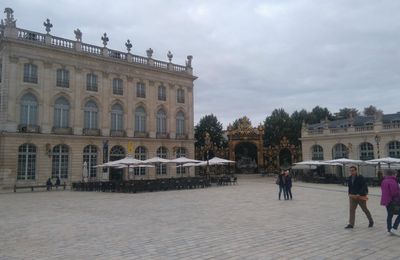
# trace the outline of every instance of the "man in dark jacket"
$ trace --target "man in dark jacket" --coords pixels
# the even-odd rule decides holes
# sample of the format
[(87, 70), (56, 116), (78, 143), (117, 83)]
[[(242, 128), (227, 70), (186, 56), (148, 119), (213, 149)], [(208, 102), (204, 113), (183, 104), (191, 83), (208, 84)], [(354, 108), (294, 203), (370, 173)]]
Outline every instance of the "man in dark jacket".
[(348, 186), (349, 202), (350, 206), (349, 207), (350, 211), (349, 224), (344, 228), (348, 229), (353, 228), (355, 223), (355, 215), (357, 206), (359, 205), (367, 217), (369, 221), (369, 227), (373, 227), (374, 222), (372, 218), (371, 214), (367, 207), (367, 200), (368, 188), (365, 180), (362, 176), (357, 174), (357, 168), (354, 166), (350, 166), (350, 175), (348, 179)]

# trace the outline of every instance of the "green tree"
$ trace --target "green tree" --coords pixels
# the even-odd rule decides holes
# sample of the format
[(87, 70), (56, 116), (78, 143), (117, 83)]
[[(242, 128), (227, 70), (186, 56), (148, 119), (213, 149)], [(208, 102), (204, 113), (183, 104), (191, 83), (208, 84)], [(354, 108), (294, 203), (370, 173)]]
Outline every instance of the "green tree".
[(207, 115), (201, 118), (199, 122), (195, 127), (195, 140), (196, 140), (195, 144), (196, 148), (199, 148), (205, 144), (205, 140), (204, 139), (206, 131), (210, 134), (211, 142), (215, 144), (217, 147), (221, 147), (225, 144), (223, 136), (223, 128), (222, 124), (218, 121), (217, 117), (212, 114), (211, 115)]
[(293, 112), (291, 116), (292, 132), (288, 137), (288, 138), (292, 144), (298, 145), (301, 143), (299, 139), (301, 137), (301, 133), (302, 127), (303, 122), (308, 122), (309, 118), (309, 114), (305, 109), (301, 109), (303, 110)]
[(335, 119), (334, 118), (332, 114), (325, 106), (325, 108), (319, 107), (321, 106), (317, 106), (313, 108), (308, 117), (306, 123), (311, 124), (319, 123), (321, 121), (326, 119), (331, 120)]
[(335, 113), (336, 120), (337, 119), (346, 119), (352, 117), (354, 118), (360, 114), (358, 110), (355, 108), (345, 108), (347, 107), (340, 109), (339, 112)]
[(267, 117), (264, 122), (265, 132), (265, 145), (268, 146), (278, 145), (283, 136), (290, 137), (292, 131), (291, 126), (292, 128), (292, 122), (290, 117), (288, 113), (283, 110), (285, 109), (281, 108), (280, 109), (276, 109), (272, 112), (271, 116)]
[(379, 109), (378, 110), (375, 106), (371, 105), (369, 107), (365, 107), (363, 111), (363, 115), (366, 116), (373, 116), (377, 113), (383, 114), (383, 111)]

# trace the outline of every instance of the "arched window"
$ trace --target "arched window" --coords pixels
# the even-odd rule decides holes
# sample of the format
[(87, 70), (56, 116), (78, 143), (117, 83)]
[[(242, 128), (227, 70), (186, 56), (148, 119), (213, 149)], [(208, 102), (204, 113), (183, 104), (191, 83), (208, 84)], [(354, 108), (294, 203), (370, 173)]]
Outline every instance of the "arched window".
[(112, 106), (111, 113), (111, 131), (119, 131), (123, 130), (123, 109), (121, 105), (117, 103)]
[[(122, 146), (116, 145), (117, 146), (113, 146), (110, 151), (110, 161), (114, 161), (122, 159), (125, 157), (125, 150)], [(109, 175), (110, 180), (116, 180), (121, 181), (123, 178), (123, 169), (115, 168), (116, 167), (111, 167), (109, 171), (110, 177)]]
[(19, 145), (18, 156), (18, 162), (17, 179), (20, 180), (32, 180), (36, 179), (36, 145), (26, 143), (20, 146)]
[(166, 134), (166, 114), (164, 110), (163, 109), (159, 109), (161, 110), (158, 110), (156, 118), (156, 124), (157, 134)]
[(59, 97), (55, 102), (54, 109), (54, 127), (61, 128), (65, 128), (69, 127), (69, 112), (70, 106), (68, 100), (63, 97)]
[(333, 159), (346, 158), (348, 158), (348, 151), (347, 147), (343, 144), (339, 143), (334, 146), (332, 150), (332, 155)]
[[(135, 158), (141, 160), (145, 160), (147, 159), (147, 155), (146, 148), (142, 146), (140, 146), (135, 149)], [(144, 167), (135, 167), (134, 170), (134, 174), (137, 175), (146, 175), (146, 168)]]
[(400, 158), (400, 142), (398, 141), (393, 141), (388, 144), (388, 148), (389, 156), (395, 158)]
[(84, 148), (83, 153), (83, 163), (85, 163), (86, 161), (87, 166), (88, 176), (91, 178), (96, 178), (97, 174), (97, 168), (95, 167), (93, 167), (97, 165), (97, 160), (98, 156), (97, 151), (97, 147), (93, 145), (88, 145)]
[(146, 113), (145, 109), (141, 106), (137, 108), (136, 107), (135, 116), (135, 132), (143, 133), (146, 132)]
[[(178, 147), (176, 151), (176, 158), (185, 157), (186, 157), (186, 149), (182, 147)], [(176, 172), (179, 177), (179, 175), (181, 176), (186, 173), (185, 167), (182, 167), (182, 165), (177, 164)]]
[(125, 150), (122, 146), (116, 145), (117, 146), (113, 146), (110, 151), (110, 161), (113, 161), (117, 160), (122, 159), (125, 157)]
[(57, 178), (57, 177), (66, 179), (67, 177), (68, 179), (68, 171), (69, 153), (69, 149), (67, 145), (60, 145), (62, 144), (58, 145), (53, 148), (52, 159), (52, 178)]
[(181, 111), (180, 110), (177, 114), (176, 119), (176, 131), (177, 135), (184, 135), (185, 133), (185, 116), (183, 112)]
[(89, 101), (85, 104), (84, 111), (84, 128), (89, 129), (97, 129), (98, 127), (98, 108), (95, 102), (93, 101)]
[(27, 93), (21, 98), (20, 109), (20, 123), (23, 125), (37, 125), (38, 104), (36, 97), (32, 94), (31, 93)]
[[(165, 164), (157, 164), (156, 167), (156, 174), (159, 175), (166, 175), (167, 173), (167, 165)], [(161, 158), (167, 159), (168, 153), (167, 148), (163, 147), (159, 147), (157, 150), (157, 156)]]
[(374, 159), (374, 149), (372, 144), (367, 142), (365, 142), (360, 144), (360, 160), (370, 160)]
[(323, 150), (322, 146), (318, 145), (313, 145), (312, 148), (312, 160), (324, 160), (323, 151)]

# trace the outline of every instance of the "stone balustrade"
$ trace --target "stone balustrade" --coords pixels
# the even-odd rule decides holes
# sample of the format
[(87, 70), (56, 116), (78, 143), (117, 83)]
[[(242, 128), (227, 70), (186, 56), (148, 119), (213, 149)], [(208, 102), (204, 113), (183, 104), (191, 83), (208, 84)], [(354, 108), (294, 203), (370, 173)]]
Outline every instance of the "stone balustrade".
[(8, 28), (0, 30), (0, 42), (8, 38), (12, 38), (35, 44), (45, 45), (57, 48), (60, 48), (72, 50), (98, 56), (104, 56), (108, 58), (116, 59), (133, 64), (138, 64), (152, 67), (163, 70), (166, 70), (178, 73), (183, 73), (193, 75), (193, 71), (191, 65), (192, 56), (188, 56), (190, 59), (185, 66), (175, 64), (168, 62), (153, 59), (150, 57), (145, 57), (134, 55), (129, 52), (123, 52), (93, 45), (81, 42), (80, 40), (71, 40), (47, 34), (41, 33), (19, 28)]

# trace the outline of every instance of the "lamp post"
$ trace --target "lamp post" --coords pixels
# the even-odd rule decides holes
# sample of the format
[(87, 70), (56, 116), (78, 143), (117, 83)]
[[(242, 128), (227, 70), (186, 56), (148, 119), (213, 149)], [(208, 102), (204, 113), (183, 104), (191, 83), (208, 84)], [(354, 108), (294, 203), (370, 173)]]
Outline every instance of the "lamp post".
[(206, 175), (209, 175), (209, 152), (212, 147), (212, 144), (210, 136), (208, 132), (206, 132), (204, 137), (205, 143), (204, 147), (206, 154), (207, 165), (206, 166)]
[[(374, 138), (377, 145), (377, 156), (379, 160), (380, 158), (380, 149), (379, 145), (381, 140), (381, 138), (377, 133)], [(381, 180), (382, 178), (381, 165), (379, 161), (378, 166), (378, 179)]]

